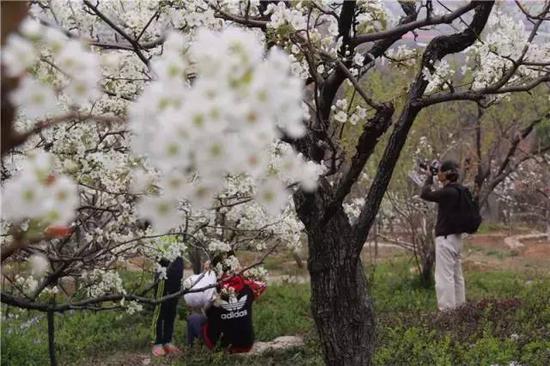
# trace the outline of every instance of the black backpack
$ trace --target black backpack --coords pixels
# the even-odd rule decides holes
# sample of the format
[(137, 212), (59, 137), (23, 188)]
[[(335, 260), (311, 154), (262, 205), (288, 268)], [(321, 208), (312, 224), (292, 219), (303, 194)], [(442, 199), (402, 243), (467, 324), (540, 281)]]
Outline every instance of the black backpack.
[(458, 232), (471, 234), (477, 231), (482, 221), (482, 217), (481, 217), (478, 203), (473, 198), (469, 189), (463, 186), (452, 186), (458, 191), (459, 195), (457, 208), (454, 219), (456, 231)]

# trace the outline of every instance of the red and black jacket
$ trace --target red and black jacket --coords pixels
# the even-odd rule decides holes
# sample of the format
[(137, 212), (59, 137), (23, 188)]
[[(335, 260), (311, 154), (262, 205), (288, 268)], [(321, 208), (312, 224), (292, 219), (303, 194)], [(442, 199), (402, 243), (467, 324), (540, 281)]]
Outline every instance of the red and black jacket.
[(207, 347), (212, 348), (219, 344), (222, 348), (226, 348), (231, 352), (247, 352), (251, 349), (254, 342), (254, 333), (252, 319), (252, 302), (261, 295), (265, 289), (265, 285), (261, 283), (245, 279), (241, 276), (231, 276), (222, 281), (222, 287), (229, 286), (235, 289), (236, 294), (236, 298), (232, 301), (221, 300), (218, 306), (213, 305), (206, 311), (207, 321), (203, 327), (203, 335)]

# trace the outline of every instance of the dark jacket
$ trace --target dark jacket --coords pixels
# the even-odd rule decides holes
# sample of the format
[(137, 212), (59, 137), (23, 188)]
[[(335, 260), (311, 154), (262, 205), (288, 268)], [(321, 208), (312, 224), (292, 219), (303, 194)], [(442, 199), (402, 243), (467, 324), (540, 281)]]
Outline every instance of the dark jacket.
[(454, 187), (460, 187), (460, 184), (453, 182), (449, 183), (440, 189), (432, 191), (433, 177), (429, 175), (424, 184), (420, 197), (426, 201), (435, 202), (438, 204), (438, 211), (435, 232), (435, 236), (444, 236), (454, 234), (460, 234), (462, 230), (457, 230), (454, 220), (455, 215), (454, 214), (459, 207), (459, 191)]
[(220, 306), (211, 306), (206, 312), (208, 320), (203, 329), (207, 346), (211, 348), (218, 343), (223, 347), (231, 346), (230, 351), (238, 352), (242, 351), (246, 352), (251, 348), (254, 342), (254, 334), (252, 320), (252, 304), (254, 300), (254, 293), (247, 284), (238, 294), (236, 302), (229, 302), (222, 300)]

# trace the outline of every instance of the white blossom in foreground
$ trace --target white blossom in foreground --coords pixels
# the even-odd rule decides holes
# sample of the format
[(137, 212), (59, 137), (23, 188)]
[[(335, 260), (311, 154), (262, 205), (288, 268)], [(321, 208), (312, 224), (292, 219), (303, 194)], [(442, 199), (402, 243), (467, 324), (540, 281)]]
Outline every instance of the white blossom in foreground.
[[(228, 28), (221, 32), (199, 30), (192, 41), (177, 33), (169, 34), (163, 54), (152, 62), (157, 79), (146, 87), (142, 96), (129, 110), (130, 126), (135, 136), (132, 143), (134, 151), (147, 159), (161, 173), (158, 195), (143, 199), (139, 210), (142, 216), (150, 220), (155, 230), (165, 232), (179, 224), (178, 202), (187, 201), (199, 209), (212, 207), (214, 197), (223, 191), (226, 175), (250, 175), (256, 182), (256, 198), (270, 214), (277, 215), (285, 208), (290, 193), (280, 178), (271, 174), (269, 157), (273, 143), (284, 134), (294, 138), (302, 137), (306, 130), (302, 121), (304, 114), (302, 105), (303, 83), (291, 74), (289, 57), (279, 49), (273, 48), (266, 54), (256, 33), (235, 28)], [(310, 191), (316, 188), (317, 171), (291, 150), (296, 165), (294, 180)], [(189, 84), (191, 74), (195, 80)]]
[(6, 44), (2, 49), (2, 63), (5, 67), (6, 76), (15, 77), (21, 75), (24, 71), (32, 66), (37, 60), (37, 54), (31, 42), (17, 34), (14, 34), (7, 38)]
[(30, 77), (24, 77), (21, 81), (17, 90), (14, 91), (10, 96), (10, 100), (12, 104), (21, 110), (28, 118), (35, 119), (43, 118), (57, 111), (57, 97), (51, 88), (41, 83)]
[(62, 77), (57, 78), (55, 83), (50, 75), (45, 77), (50, 81), (47, 85), (36, 80), (36, 76), (27, 73), (22, 79), (17, 89), (10, 96), (12, 103), (29, 118), (34, 119), (44, 118), (55, 112), (61, 112), (57, 108), (57, 93), (62, 92), (71, 106), (80, 108), (99, 98), (99, 89), (97, 84), (101, 76), (99, 55), (91, 52), (81, 41), (69, 38), (59, 30), (43, 26), (35, 20), (28, 18), (22, 22), (19, 30), (20, 34), (11, 34), (6, 41), (6, 46), (2, 48), (2, 63), (8, 76), (20, 76), (34, 67), (45, 62), (57, 70), (61, 70)]
[(45, 152), (39, 152), (30, 156), (22, 162), (21, 170), (15, 177), (7, 181), (2, 190), (2, 199), (3, 203), (2, 218), (13, 223), (19, 222), (25, 219), (35, 219), (46, 226), (51, 225), (67, 225), (72, 221), (75, 215), (75, 211), (79, 204), (77, 185), (66, 175), (55, 175), (53, 155)]

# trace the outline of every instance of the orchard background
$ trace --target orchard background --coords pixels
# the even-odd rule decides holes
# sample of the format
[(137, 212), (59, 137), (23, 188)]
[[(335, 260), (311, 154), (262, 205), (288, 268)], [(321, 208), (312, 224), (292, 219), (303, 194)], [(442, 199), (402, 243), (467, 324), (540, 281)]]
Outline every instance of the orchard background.
[[(550, 242), (550, 1), (87, 1), (2, 1), (2, 364), (147, 364), (148, 328), (152, 306), (165, 299), (153, 299), (154, 274), (163, 275), (158, 258), (172, 259), (183, 252), (190, 270), (216, 254), (235, 251), (223, 265), (274, 285), (256, 307), (255, 327), (262, 342), (283, 335), (304, 335), (306, 343), (280, 352), (255, 355), (249, 360), (194, 349), (172, 362), (181, 364), (228, 363), (360, 365), (377, 364), (504, 364), (544, 365), (550, 361), (548, 266)], [(447, 316), (436, 316), (432, 287), (434, 207), (421, 202), (409, 175), (420, 159), (453, 158), (461, 164), (462, 183), (470, 187), (483, 209), (483, 231), (467, 239), (466, 261), (468, 305)]]

